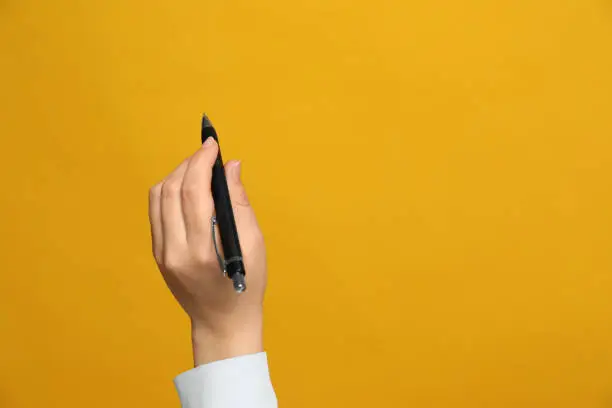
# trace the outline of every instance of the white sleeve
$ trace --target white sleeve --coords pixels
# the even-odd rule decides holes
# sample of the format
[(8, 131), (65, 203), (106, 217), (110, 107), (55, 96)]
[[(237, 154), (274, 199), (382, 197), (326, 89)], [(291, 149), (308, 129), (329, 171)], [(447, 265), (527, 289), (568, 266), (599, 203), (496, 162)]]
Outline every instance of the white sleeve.
[(181, 403), (181, 408), (277, 408), (277, 399), (270, 378), (266, 353), (261, 353), (242, 356), (203, 365), (179, 375), (174, 381)]

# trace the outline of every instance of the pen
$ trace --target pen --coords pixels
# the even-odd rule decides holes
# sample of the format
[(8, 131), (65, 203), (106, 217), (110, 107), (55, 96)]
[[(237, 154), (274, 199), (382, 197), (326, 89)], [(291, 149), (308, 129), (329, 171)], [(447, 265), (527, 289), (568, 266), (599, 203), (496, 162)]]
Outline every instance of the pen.
[[(227, 181), (224, 169), (220, 148), (219, 153), (213, 167), (211, 187), (216, 213), (216, 222), (218, 227), (225, 260), (220, 259), (221, 265), (228, 278), (232, 280), (234, 289), (238, 294), (246, 290), (245, 274), (246, 274), (238, 235), (233, 211), (231, 203)], [(208, 137), (213, 137), (217, 143), (219, 142), (217, 133), (208, 117), (204, 113), (202, 121), (201, 139), (203, 144)], [(215, 249), (218, 254), (218, 248)]]

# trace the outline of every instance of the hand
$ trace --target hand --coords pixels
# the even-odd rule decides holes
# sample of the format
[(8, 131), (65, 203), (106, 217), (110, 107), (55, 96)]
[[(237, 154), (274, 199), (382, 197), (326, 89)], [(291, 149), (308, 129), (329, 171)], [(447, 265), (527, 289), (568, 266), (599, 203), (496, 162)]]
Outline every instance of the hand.
[(191, 319), (195, 366), (214, 361), (263, 351), (262, 336), (263, 301), (267, 278), (265, 248), (262, 234), (240, 179), (241, 166), (239, 162), (229, 162), (224, 166), (243, 254), (247, 281), (247, 291), (241, 294), (235, 293), (231, 280), (222, 274), (213, 245), (211, 219), (214, 214), (214, 205), (211, 189), (212, 168), (218, 153), (218, 144), (209, 137), (201, 148), (177, 167), (165, 180), (151, 188), (149, 200), (149, 214), (152, 234), (153, 254), (167, 285), (179, 303)]

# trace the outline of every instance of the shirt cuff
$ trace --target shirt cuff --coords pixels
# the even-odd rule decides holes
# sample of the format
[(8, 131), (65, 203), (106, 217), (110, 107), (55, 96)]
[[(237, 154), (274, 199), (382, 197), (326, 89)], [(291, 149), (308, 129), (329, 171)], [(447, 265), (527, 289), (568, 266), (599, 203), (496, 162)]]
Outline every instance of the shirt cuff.
[(214, 362), (200, 366), (177, 376), (174, 381), (183, 408), (277, 408), (277, 399), (271, 383), (266, 353), (262, 352)]

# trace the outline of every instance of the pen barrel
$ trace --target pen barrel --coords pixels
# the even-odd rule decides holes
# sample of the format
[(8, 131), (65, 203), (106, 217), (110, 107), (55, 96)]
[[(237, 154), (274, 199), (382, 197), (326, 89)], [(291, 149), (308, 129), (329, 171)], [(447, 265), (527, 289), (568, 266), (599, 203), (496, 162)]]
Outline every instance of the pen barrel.
[[(222, 161), (221, 154), (219, 154), (213, 167), (211, 188), (215, 206), (217, 222), (222, 246), (225, 260), (228, 262), (228, 266), (236, 260), (241, 259), (242, 255), (232, 206), (226, 177)], [(237, 270), (227, 270), (230, 279)], [(240, 271), (244, 274), (244, 268)]]
[[(244, 287), (244, 280), (233, 278), (237, 273), (246, 274), (242, 258), (242, 254), (229, 191), (220, 148), (219, 149), (218, 155), (212, 170), (211, 188), (216, 212), (216, 219), (225, 261), (225, 269), (229, 278), (233, 280), (235, 286), (241, 282)], [(219, 143), (216, 131), (212, 126), (203, 126), (202, 131), (202, 144), (208, 137), (212, 137)]]

